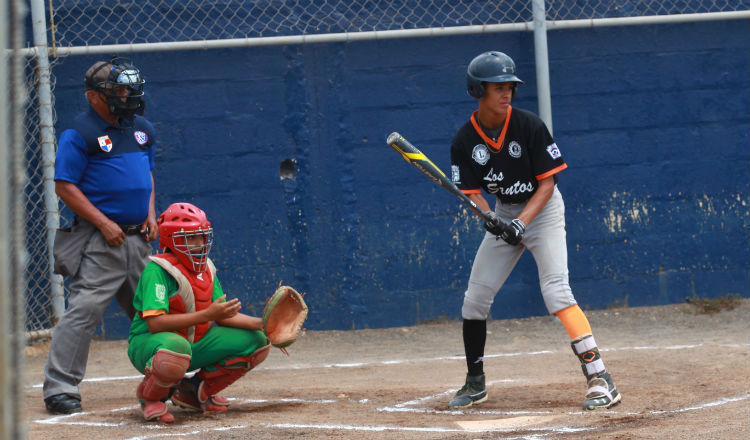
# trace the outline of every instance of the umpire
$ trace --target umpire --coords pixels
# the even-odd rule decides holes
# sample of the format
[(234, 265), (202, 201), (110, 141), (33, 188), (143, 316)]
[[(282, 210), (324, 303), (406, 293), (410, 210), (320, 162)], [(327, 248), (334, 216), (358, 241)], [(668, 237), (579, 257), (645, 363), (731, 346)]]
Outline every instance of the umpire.
[(60, 135), (55, 165), (55, 186), (57, 195), (75, 214), (71, 228), (58, 229), (54, 244), (55, 272), (72, 278), (66, 311), (54, 329), (48, 358), (44, 371), (43, 395), (47, 410), (54, 414), (67, 414), (81, 411), (81, 395), (78, 385), (84, 376), (92, 335), (107, 306), (114, 297), (132, 321), (134, 313), (132, 302), (139, 277), (152, 252), (150, 241), (156, 239), (155, 200), (153, 179), (155, 131), (153, 125), (140, 115), (143, 109), (144, 81), (138, 68), (124, 58), (114, 58), (109, 61), (99, 61), (89, 68), (84, 79), (86, 96), (90, 107), (74, 119), (72, 126)]

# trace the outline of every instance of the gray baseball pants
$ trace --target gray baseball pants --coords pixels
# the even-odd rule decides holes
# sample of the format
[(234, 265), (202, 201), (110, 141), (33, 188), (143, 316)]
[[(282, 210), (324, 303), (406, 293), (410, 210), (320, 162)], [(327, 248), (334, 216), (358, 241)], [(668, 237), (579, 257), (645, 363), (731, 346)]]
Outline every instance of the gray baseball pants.
[[(80, 399), (81, 395), (78, 385), (84, 377), (91, 340), (98, 324), (112, 299), (116, 298), (120, 306), (132, 320), (135, 311), (132, 302), (139, 278), (152, 252), (151, 245), (139, 234), (127, 235), (125, 241), (121, 246), (113, 247), (108, 245), (102, 234), (97, 230), (85, 246), (79, 271), (70, 283), (69, 288), (70, 293), (66, 310), (54, 329), (48, 359), (44, 369), (45, 377), (43, 385), (43, 398), (65, 393)], [(95, 227), (89, 223), (80, 219), (81, 223), (75, 227)]]
[[(465, 295), (462, 310), (462, 319), (477, 320), (484, 320), (488, 317), (494, 298), (516, 265), (525, 249), (531, 252), (537, 264), (541, 290), (547, 310), (551, 314), (576, 304), (569, 283), (564, 209), (564, 202), (556, 185), (553, 194), (538, 216), (527, 227), (521, 244), (513, 246), (487, 232), (478, 249), (474, 260), (468, 285)], [(526, 204), (502, 204), (498, 201), (495, 207), (495, 213), (509, 219), (517, 218), (524, 208)]]

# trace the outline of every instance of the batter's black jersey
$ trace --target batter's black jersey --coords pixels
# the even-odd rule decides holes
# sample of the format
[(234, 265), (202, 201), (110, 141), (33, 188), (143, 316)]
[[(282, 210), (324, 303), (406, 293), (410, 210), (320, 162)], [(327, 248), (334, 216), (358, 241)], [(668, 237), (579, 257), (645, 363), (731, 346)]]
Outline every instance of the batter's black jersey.
[(503, 203), (519, 203), (528, 200), (537, 191), (539, 181), (553, 175), (557, 183), (557, 173), (567, 167), (557, 146), (543, 121), (531, 112), (509, 107), (509, 113), (505, 124), (496, 141), (487, 136), (481, 128), (476, 117), (477, 111), (473, 113), (469, 121), (459, 129), (453, 139), (451, 147), (452, 181), (465, 194), (481, 193), (481, 189), (495, 195)]

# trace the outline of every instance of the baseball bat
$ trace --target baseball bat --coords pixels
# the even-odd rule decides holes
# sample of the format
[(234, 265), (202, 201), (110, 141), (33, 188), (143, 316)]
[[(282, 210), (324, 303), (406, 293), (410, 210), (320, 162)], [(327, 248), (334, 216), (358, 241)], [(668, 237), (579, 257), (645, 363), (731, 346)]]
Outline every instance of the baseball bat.
[(418, 149), (397, 132), (393, 132), (387, 138), (386, 142), (395, 150), (407, 161), (436, 183), (457, 197), (464, 203), (477, 215), (486, 221), (492, 220), (490, 213), (483, 210), (473, 201), (459, 190), (454, 183)]

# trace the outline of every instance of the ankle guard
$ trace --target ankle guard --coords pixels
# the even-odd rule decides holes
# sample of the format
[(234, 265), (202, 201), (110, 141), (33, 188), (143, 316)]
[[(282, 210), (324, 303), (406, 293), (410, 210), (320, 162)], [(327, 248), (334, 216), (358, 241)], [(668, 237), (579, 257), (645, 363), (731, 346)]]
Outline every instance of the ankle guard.
[(586, 334), (577, 338), (571, 342), (571, 346), (574, 352), (581, 362), (582, 372), (586, 376), (587, 380), (600, 375), (605, 372), (605, 366), (600, 356), (598, 348), (592, 334)]

